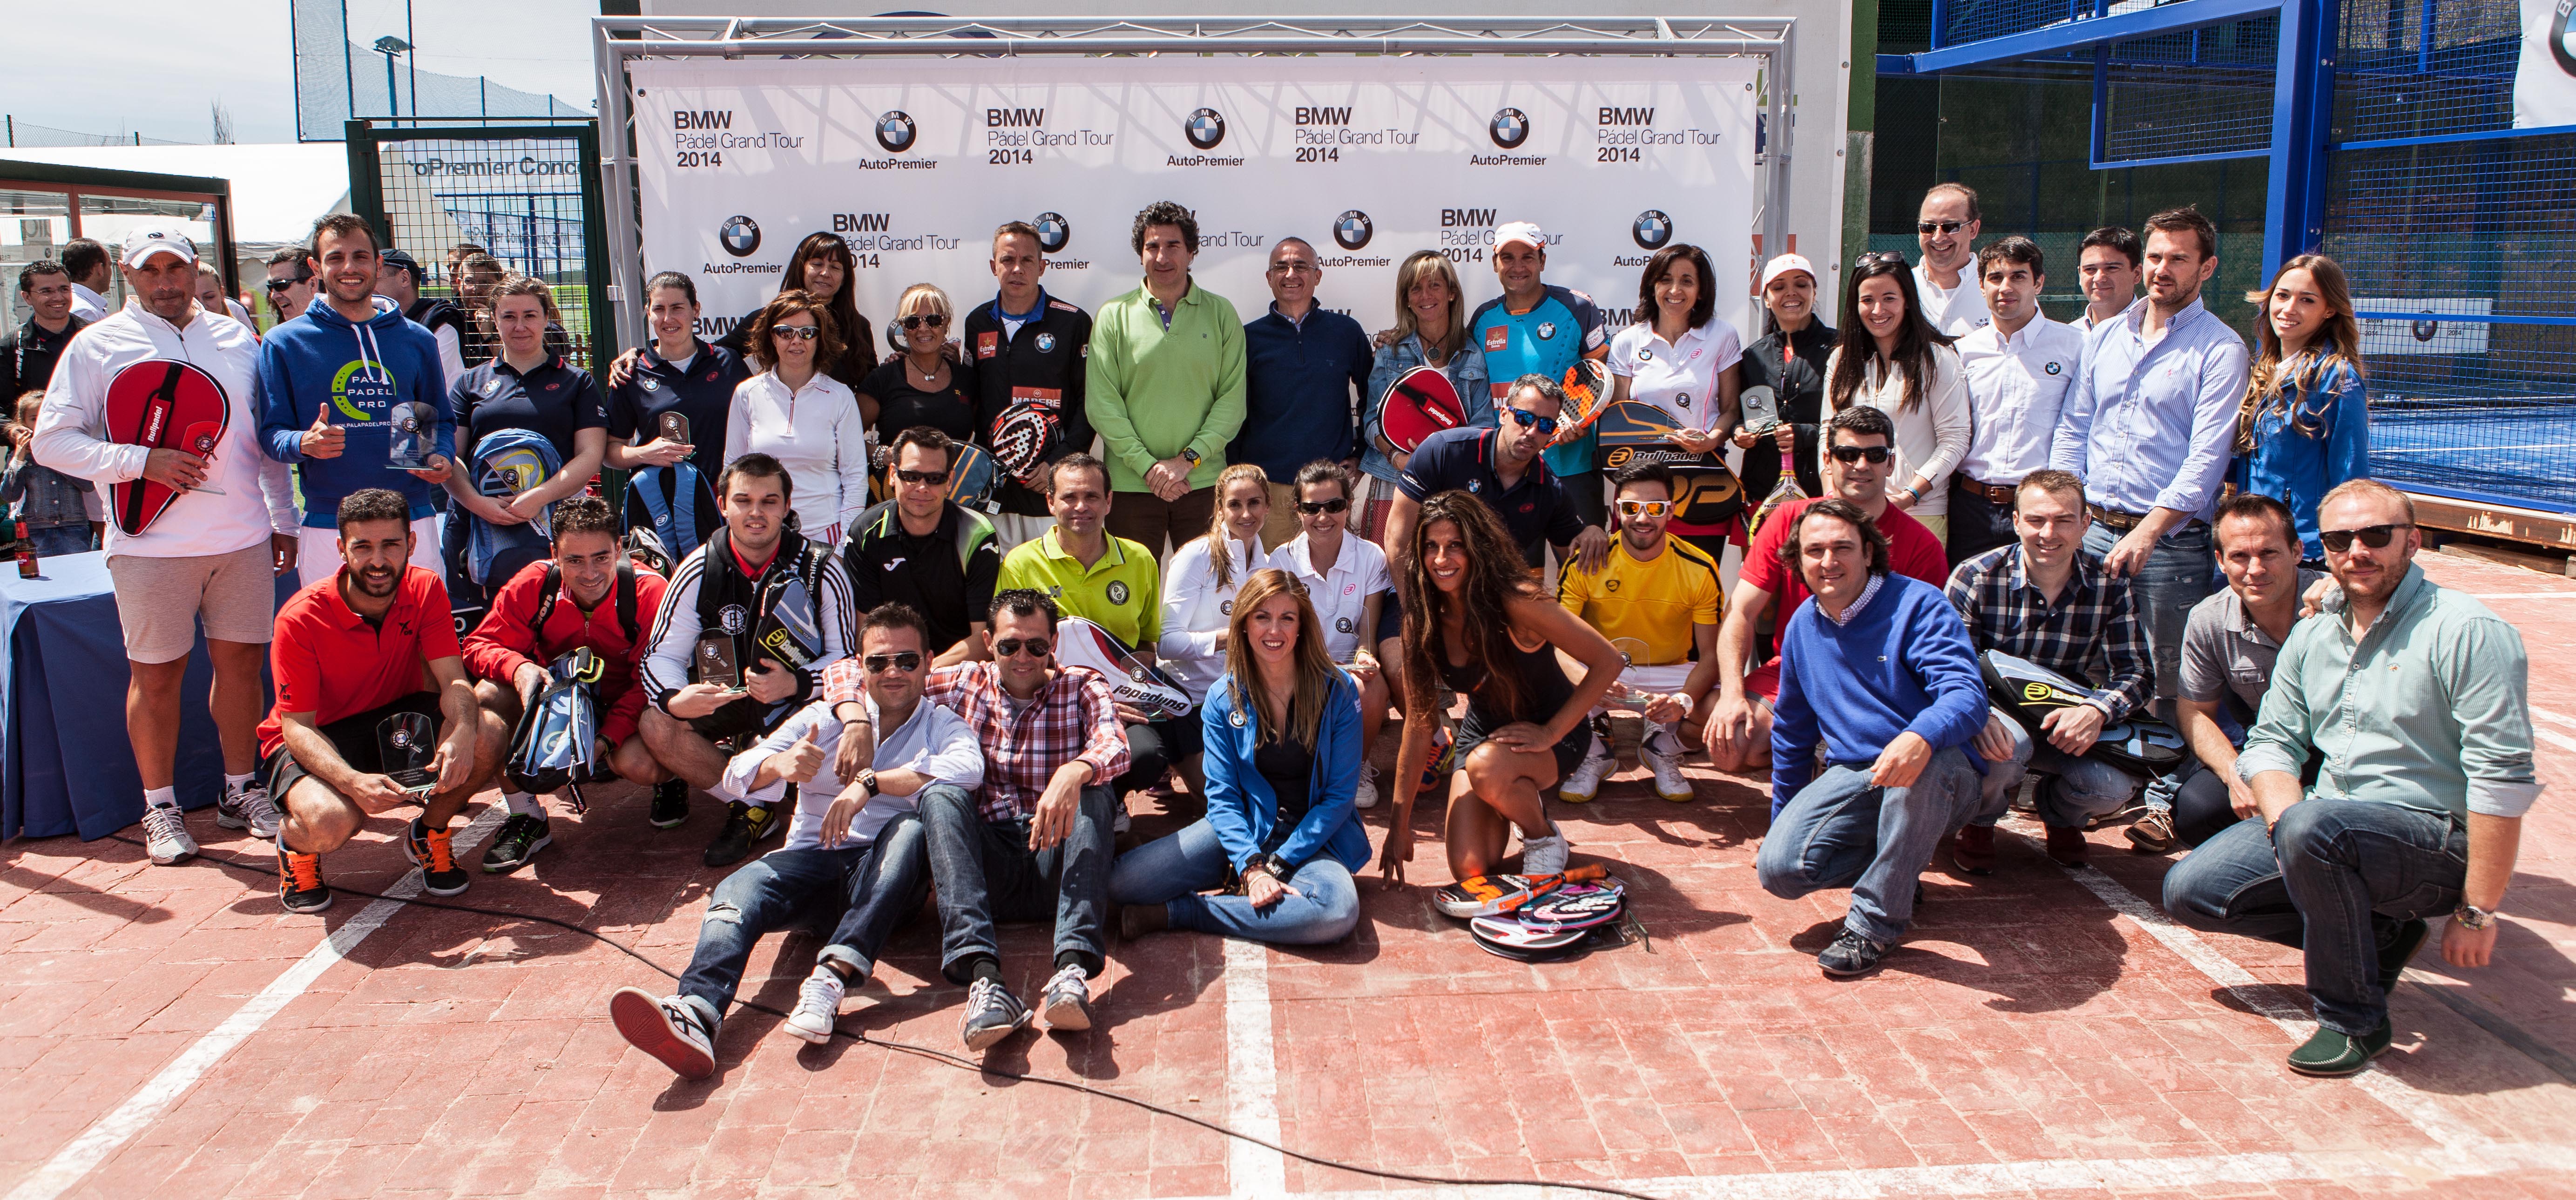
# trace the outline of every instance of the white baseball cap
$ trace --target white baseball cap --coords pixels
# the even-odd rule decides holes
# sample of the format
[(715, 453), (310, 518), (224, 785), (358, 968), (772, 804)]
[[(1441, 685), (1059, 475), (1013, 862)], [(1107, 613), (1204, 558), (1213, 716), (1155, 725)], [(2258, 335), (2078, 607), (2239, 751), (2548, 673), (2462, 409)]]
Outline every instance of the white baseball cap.
[(1767, 292), (1768, 284), (1788, 272), (1802, 272), (1808, 274), (1811, 280), (1821, 282), (1810, 261), (1797, 253), (1786, 253), (1773, 258), (1763, 267), (1757, 287), (1757, 294)]
[(132, 230), (123, 241), (122, 262), (127, 268), (139, 268), (154, 254), (166, 252), (178, 255), (184, 262), (194, 264), (198, 257), (192, 240), (175, 227), (163, 225), (145, 225)]
[(1494, 246), (1498, 249), (1516, 242), (1521, 242), (1544, 252), (1546, 245), (1545, 236), (1539, 226), (1534, 223), (1525, 221), (1503, 223), (1496, 229)]

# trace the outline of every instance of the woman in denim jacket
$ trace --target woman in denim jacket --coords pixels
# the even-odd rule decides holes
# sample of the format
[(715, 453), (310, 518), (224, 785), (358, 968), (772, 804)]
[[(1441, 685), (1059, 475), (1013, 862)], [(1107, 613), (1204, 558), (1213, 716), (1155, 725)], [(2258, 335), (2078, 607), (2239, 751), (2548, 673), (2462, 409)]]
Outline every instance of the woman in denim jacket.
[(7, 426), (11, 447), (5, 468), (0, 468), (0, 503), (8, 504), (11, 521), (22, 524), (39, 557), (87, 552), (95, 548), (96, 533), (88, 517), (86, 498), (95, 492), (93, 484), (34, 462), (31, 450), (33, 432), (44, 393), (31, 390), (18, 399), (15, 421)]
[(1371, 542), (1381, 541), (1387, 514), (1397, 493), (1396, 480), (1406, 456), (1387, 441), (1380, 426), (1384, 401), (1393, 382), (1414, 367), (1429, 365), (1442, 370), (1456, 388), (1468, 426), (1492, 428), (1497, 422), (1480, 349), (1467, 344), (1463, 290), (1453, 267), (1440, 251), (1413, 252), (1400, 266), (1397, 277), (1397, 314), (1395, 327), (1376, 336), (1377, 349), (1368, 382), (1363, 430), (1367, 443), (1360, 465), (1369, 479), (1363, 491), (1356, 527)]
[(2345, 274), (2335, 261), (2322, 255), (2302, 255), (2283, 265), (2269, 290), (2254, 299), (2261, 305), (2248, 388), (2240, 413), (2234, 481), (2239, 490), (2276, 498), (2291, 508), (2307, 566), (2324, 566), (2317, 514), (2323, 496), (2344, 481), (2369, 474), (2369, 430), (2357, 324)]

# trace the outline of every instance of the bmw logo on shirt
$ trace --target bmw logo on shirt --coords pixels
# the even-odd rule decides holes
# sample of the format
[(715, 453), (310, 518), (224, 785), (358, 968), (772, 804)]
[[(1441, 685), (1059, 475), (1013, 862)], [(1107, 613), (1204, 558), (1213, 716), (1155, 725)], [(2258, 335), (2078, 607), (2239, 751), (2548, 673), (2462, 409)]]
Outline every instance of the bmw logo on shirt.
[(1537, 326), (1534, 332), (1536, 337), (1543, 341), (1552, 339), (1556, 331), (1556, 327), (1553, 322), (1543, 322)]
[(1040, 332), (1035, 339), (1035, 348), (1042, 353), (1051, 352), (1056, 344), (1056, 338), (1050, 333)]
[(2045, 364), (2045, 370), (2047, 374), (2054, 376), (2062, 373), (2063, 367), (2061, 363), (2056, 361), (2051, 361)]

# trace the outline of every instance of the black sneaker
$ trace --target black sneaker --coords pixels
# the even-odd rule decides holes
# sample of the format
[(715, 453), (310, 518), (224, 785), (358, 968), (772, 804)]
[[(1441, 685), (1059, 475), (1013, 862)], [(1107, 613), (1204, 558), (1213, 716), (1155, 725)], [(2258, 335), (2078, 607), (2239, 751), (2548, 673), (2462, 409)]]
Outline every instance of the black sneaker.
[(778, 824), (771, 808), (750, 806), (740, 800), (731, 803), (724, 827), (706, 849), (703, 858), (704, 865), (711, 868), (729, 866), (739, 862), (749, 855), (752, 846), (777, 830)]
[(297, 853), (280, 846), (278, 850), (279, 892), (282, 906), (290, 913), (305, 914), (319, 913), (331, 905), (334, 895), (322, 880), (317, 855)]
[(676, 778), (653, 785), (648, 821), (654, 828), (667, 829), (675, 827), (685, 822), (689, 812), (688, 787), (685, 781)]
[(508, 872), (526, 864), (535, 853), (551, 844), (550, 822), (545, 818), (523, 813), (514, 813), (508, 817), (482, 858), (482, 869), (488, 873)]
[(1057, 972), (1043, 989), (1041, 1005), (1045, 1021), (1051, 1030), (1080, 1031), (1090, 1029), (1092, 1024), (1087, 978), (1081, 966), (1068, 964)]
[(452, 829), (430, 831), (422, 818), (414, 818), (406, 828), (403, 844), (406, 857), (423, 871), (423, 891), (433, 896), (446, 897), (462, 894), (469, 886), (469, 875), (453, 860)]
[(1842, 977), (1858, 976), (1874, 970), (1881, 964), (1888, 947), (1865, 937), (1846, 927), (1831, 945), (1818, 955), (1817, 964), (1827, 974)]
[(971, 984), (961, 1031), (964, 1043), (970, 1051), (983, 1051), (1029, 1023), (1032, 1014), (1005, 986), (994, 980), (978, 979)]

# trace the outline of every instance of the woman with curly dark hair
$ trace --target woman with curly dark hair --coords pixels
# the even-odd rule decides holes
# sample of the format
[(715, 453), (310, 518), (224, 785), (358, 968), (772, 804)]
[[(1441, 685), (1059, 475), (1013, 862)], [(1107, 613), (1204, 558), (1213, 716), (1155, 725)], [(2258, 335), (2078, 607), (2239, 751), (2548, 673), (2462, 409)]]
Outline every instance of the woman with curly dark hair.
[[(782, 275), (781, 292), (800, 291), (822, 303), (828, 310), (841, 337), (840, 349), (831, 356), (817, 359), (821, 372), (856, 392), (877, 362), (875, 326), (857, 309), (855, 298), (855, 262), (844, 237), (827, 231), (815, 231), (802, 239)], [(718, 343), (747, 356), (755, 356), (762, 350), (754, 324), (765, 309), (748, 314)]]
[(724, 461), (730, 463), (747, 453), (768, 453), (787, 468), (792, 483), (790, 503), (804, 537), (836, 548), (867, 506), (869, 464), (862, 414), (850, 389), (820, 368), (842, 353), (836, 321), (823, 300), (799, 290), (783, 291), (753, 318), (752, 360), (761, 371), (736, 387), (727, 422)]
[[(1569, 844), (1545, 814), (1545, 794), (1581, 761), (1592, 735), (1586, 716), (1615, 683), (1623, 664), (1615, 648), (1547, 594), (1493, 511), (1469, 491), (1447, 491), (1428, 498), (1411, 530), (1403, 585), (1406, 712), (1423, 718), (1407, 720), (1394, 771), (1397, 798), (1381, 864), (1389, 882), (1401, 882), (1412, 851), (1411, 808), (1431, 752), (1431, 720), (1442, 686), (1469, 695), (1469, 710), (1457, 734), (1458, 770), (1452, 778), (1445, 837), (1451, 871), (1461, 880), (1499, 870), (1514, 827), (1522, 833), (1522, 874), (1548, 874), (1564, 870)], [(1567, 660), (1581, 667), (1581, 679), (1568, 678)]]

